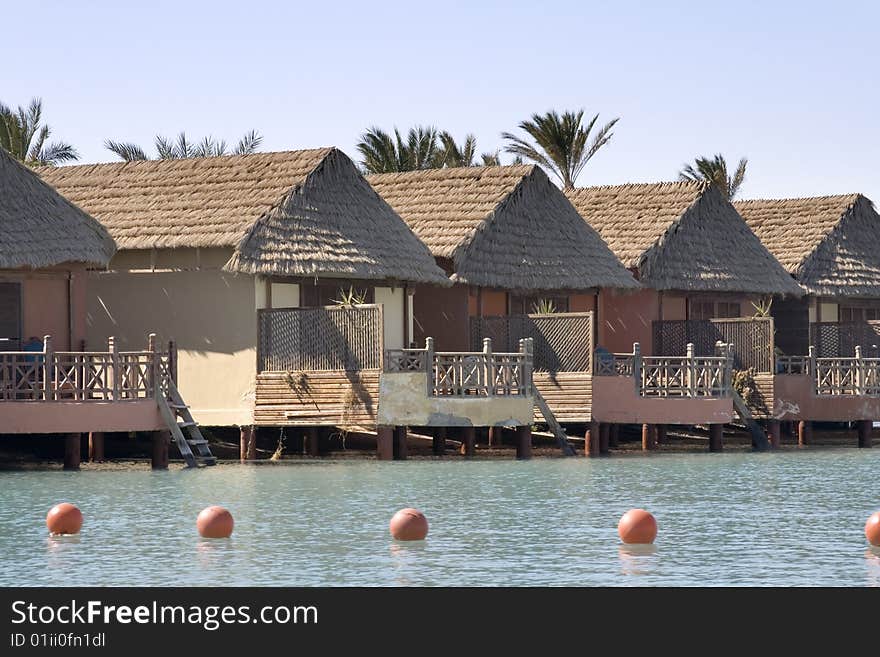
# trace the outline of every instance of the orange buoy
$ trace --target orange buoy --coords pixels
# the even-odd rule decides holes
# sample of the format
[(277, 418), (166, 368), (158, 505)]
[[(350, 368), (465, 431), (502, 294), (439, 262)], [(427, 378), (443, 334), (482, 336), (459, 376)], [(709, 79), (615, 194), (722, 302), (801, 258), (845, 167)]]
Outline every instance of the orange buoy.
[(869, 543), (874, 546), (880, 547), (880, 510), (871, 515), (866, 522), (864, 532)]
[(74, 505), (66, 502), (55, 505), (51, 508), (46, 517), (46, 523), (51, 535), (68, 535), (77, 534), (81, 529), (83, 518), (81, 511)]
[(404, 508), (395, 513), (390, 522), (389, 526), (392, 537), (397, 540), (406, 541), (411, 541), (424, 540), (428, 533), (429, 527), (428, 522), (424, 514), (419, 510), (412, 508)]
[(622, 541), (628, 544), (652, 544), (657, 534), (657, 524), (653, 515), (647, 511), (642, 509), (631, 509), (624, 514), (621, 518), (618, 525), (618, 532)]
[(234, 521), (232, 515), (228, 510), (220, 506), (209, 506), (201, 511), (197, 518), (197, 528), (200, 535), (206, 538), (227, 538), (233, 533)]

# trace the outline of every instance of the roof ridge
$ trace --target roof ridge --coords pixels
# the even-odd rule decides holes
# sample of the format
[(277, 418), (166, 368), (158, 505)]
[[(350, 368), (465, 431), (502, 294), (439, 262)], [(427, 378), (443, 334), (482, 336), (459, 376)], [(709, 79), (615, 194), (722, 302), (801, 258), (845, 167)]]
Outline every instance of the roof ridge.
[(693, 187), (699, 189), (711, 186), (703, 181), (688, 181), (668, 181), (646, 182), (632, 182), (617, 184), (598, 185), (581, 187), (576, 187), (569, 191), (576, 193), (587, 191), (617, 189), (628, 188), (626, 189), (661, 187), (682, 187), (680, 188)]
[(869, 198), (859, 191), (854, 193), (824, 195), (807, 197), (762, 198), (749, 199), (745, 199), (733, 201), (733, 205), (759, 203), (782, 202), (814, 201), (838, 199), (842, 200), (852, 198), (854, 200), (859, 197)]
[(84, 170), (88, 168), (103, 167), (109, 168), (114, 167), (120, 168), (124, 167), (133, 168), (148, 166), (169, 166), (176, 164), (192, 163), (210, 161), (228, 161), (248, 159), (264, 159), (270, 156), (275, 156), (287, 154), (300, 154), (325, 152), (329, 153), (335, 150), (340, 150), (335, 146), (315, 147), (317, 148), (290, 149), (274, 151), (264, 151), (247, 154), (232, 154), (198, 157), (157, 159), (122, 161), (97, 162), (55, 166), (49, 165), (38, 166), (33, 168), (38, 174), (47, 170), (52, 171)]

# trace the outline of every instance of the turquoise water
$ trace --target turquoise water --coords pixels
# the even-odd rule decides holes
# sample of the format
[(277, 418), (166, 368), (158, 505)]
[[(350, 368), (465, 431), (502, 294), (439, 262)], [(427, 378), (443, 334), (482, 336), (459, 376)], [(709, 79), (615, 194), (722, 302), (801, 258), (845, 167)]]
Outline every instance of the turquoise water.
[[(224, 465), (195, 471), (0, 472), (0, 585), (289, 585), (293, 586), (330, 585), (540, 585), (821, 585), (880, 586), (880, 551), (870, 549), (862, 532), (867, 517), (880, 507), (880, 449), (808, 450), (763, 454), (660, 454), (570, 459), (375, 462), (371, 461), (327, 461), (259, 466)], [(617, 538), (616, 525), (621, 514), (631, 507), (645, 507), (656, 515), (660, 530), (654, 548), (626, 549)], [(425, 543), (395, 543), (386, 529), (392, 513), (404, 506), (418, 506), (428, 517), (431, 531)], [(225, 504), (236, 517), (235, 533), (229, 540), (202, 540), (195, 531), (195, 515), (209, 504)], [(53, 503), (68, 500), (80, 505), (86, 520), (78, 537), (49, 538), (43, 519)]]

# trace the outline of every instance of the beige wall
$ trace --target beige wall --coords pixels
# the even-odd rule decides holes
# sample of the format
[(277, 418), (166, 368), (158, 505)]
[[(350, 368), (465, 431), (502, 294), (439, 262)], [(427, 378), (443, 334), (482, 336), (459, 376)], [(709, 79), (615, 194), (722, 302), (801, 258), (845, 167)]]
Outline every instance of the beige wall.
[(68, 277), (55, 277), (51, 278), (25, 278), (22, 282), (22, 343), (33, 336), (41, 339), (46, 335), (52, 335), (54, 348), (61, 351), (70, 349), (70, 320), (68, 312)]
[[(149, 332), (155, 332), (160, 343), (173, 338), (177, 343), (179, 356), (178, 369), (180, 391), (197, 421), (208, 426), (246, 424), (252, 423), (256, 360), (256, 304), (254, 279), (250, 276), (229, 274), (212, 267), (199, 270), (124, 272), (94, 272), (90, 275), (88, 299), (88, 340), (90, 347), (103, 346), (110, 335), (116, 336), (120, 349), (135, 349), (144, 346)], [(164, 263), (174, 262), (174, 256), (189, 260), (188, 249), (178, 253), (164, 253)], [(123, 252), (123, 261), (135, 260), (132, 256)]]
[(534, 398), (530, 396), (460, 397), (435, 397), (427, 395), (427, 372), (386, 373), (380, 375), (378, 425), (395, 426), (399, 425), (460, 427), (479, 426), (531, 426), (533, 419)]
[(393, 349), (404, 348), (404, 299), (405, 291), (403, 287), (390, 288), (386, 287), (375, 287), (375, 304), (383, 304), (384, 340), (386, 349)]
[(288, 283), (277, 283), (273, 282), (271, 285), (271, 299), (273, 308), (294, 308), (300, 306), (300, 289), (298, 284)]

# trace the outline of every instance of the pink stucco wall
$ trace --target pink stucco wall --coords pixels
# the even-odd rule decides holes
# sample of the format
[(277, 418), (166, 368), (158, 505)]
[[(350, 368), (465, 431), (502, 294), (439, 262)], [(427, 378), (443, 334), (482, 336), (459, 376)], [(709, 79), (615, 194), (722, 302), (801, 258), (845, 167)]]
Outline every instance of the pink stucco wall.
[(838, 396), (818, 396), (814, 394), (812, 376), (776, 375), (774, 379), (774, 406), (770, 415), (781, 420), (849, 421), (860, 420), (880, 420), (880, 398), (872, 397), (842, 395)]
[(645, 355), (651, 355), (652, 333), (652, 322), (659, 318), (658, 293), (654, 290), (647, 289), (632, 293), (620, 293), (610, 290), (601, 290), (599, 297), (598, 324), (598, 345), (614, 353), (630, 353), (634, 342), (639, 342)]
[(147, 431), (166, 429), (157, 405), (153, 400), (106, 402), (0, 402), (0, 425), (2, 433), (49, 433)]
[(658, 398), (642, 397), (636, 393), (634, 378), (621, 376), (598, 376), (593, 378), (592, 416), (594, 420), (612, 423), (683, 424), (726, 423), (732, 420), (734, 413), (731, 399)]
[(42, 339), (44, 335), (52, 335), (56, 350), (66, 350), (70, 347), (69, 332), (68, 293), (68, 281), (67, 277), (39, 278), (30, 277), (22, 280), (22, 340), (27, 341), (31, 336)]

